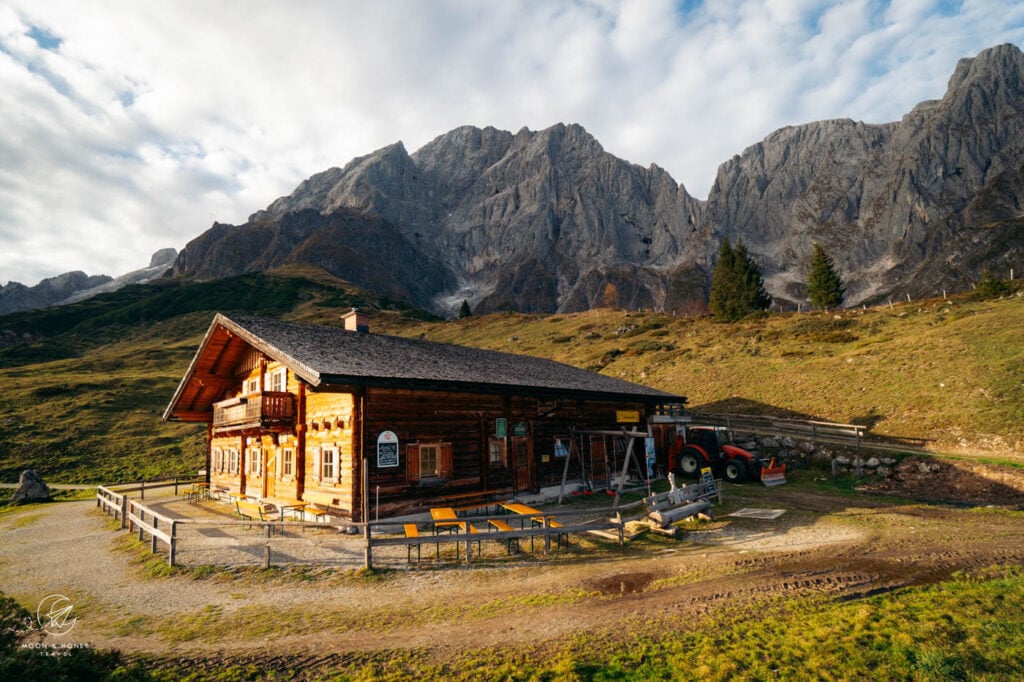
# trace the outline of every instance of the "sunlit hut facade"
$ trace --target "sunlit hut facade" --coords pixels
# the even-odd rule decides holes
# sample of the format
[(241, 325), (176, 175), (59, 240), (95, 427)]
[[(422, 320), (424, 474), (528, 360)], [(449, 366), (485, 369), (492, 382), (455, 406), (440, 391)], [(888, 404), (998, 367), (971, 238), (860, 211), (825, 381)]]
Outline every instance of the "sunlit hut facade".
[[(370, 333), (367, 316), (354, 310), (343, 317), (345, 328), (302, 324), (238, 315), (215, 317), (163, 416), (165, 420), (204, 422), (208, 425), (208, 478), (212, 489), (260, 499), (297, 500), (330, 508), (332, 514), (358, 521), (372, 508), (371, 515), (386, 516), (421, 510), (457, 495), (486, 491), (510, 495), (561, 480), (570, 432), (622, 428), (622, 414), (642, 425), (648, 415), (685, 402), (685, 398), (548, 360), (525, 356)], [(582, 448), (599, 447), (579, 439)]]

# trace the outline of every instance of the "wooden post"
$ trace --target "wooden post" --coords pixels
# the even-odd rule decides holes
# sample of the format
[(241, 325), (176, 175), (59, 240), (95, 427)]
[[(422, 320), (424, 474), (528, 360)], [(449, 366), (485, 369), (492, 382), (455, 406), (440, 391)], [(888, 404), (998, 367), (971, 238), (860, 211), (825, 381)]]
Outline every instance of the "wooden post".
[(141, 481), (140, 484), (140, 499), (144, 499), (145, 497), (145, 481)]
[(268, 570), (271, 566), (271, 549), (269, 543), (264, 546), (265, 551), (264, 554), (264, 568)]
[(129, 498), (125, 495), (121, 495), (121, 508), (120, 513), (121, 529), (128, 528), (127, 515), (129, 504)]
[(364, 455), (363, 460), (362, 473), (363, 507), (363, 513), (365, 548), (365, 556), (364, 565), (367, 570), (372, 570), (372, 536), (371, 525), (368, 521), (368, 503), (369, 475), (368, 458)]
[(153, 532), (151, 532), (151, 553), (156, 553), (158, 549), (158, 538), (156, 532), (155, 532), (158, 528), (158, 518), (154, 515), (152, 520), (153, 528)]
[(172, 519), (170, 529), (170, 542), (168, 560), (168, 565), (172, 567), (175, 566), (176, 556), (176, 542), (177, 540), (176, 535), (177, 521), (173, 520)]
[(548, 555), (550, 552), (550, 539), (551, 535), (548, 531), (549, 527), (549, 518), (546, 516), (542, 516), (542, 528), (545, 534), (545, 555)]
[(620, 511), (616, 513), (618, 528), (618, 543), (620, 546), (624, 546), (624, 519)]
[(467, 537), (466, 562), (467, 566), (471, 564), (472, 560), (472, 547), (471, 549), (472, 541), (472, 535), (468, 530), (469, 526), (467, 523)]

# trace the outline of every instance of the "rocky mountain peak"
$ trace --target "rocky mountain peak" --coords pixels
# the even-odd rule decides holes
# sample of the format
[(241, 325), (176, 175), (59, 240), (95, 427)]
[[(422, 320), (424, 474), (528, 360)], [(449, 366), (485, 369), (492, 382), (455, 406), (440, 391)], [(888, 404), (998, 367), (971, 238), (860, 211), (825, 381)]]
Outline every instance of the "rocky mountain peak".
[(1001, 45), (959, 62), (943, 98), (921, 103), (898, 122), (874, 125), (842, 118), (784, 127), (721, 165), (706, 203), (695, 199), (658, 165), (639, 166), (612, 156), (580, 125), (559, 123), (538, 131), (462, 126), (437, 137), (410, 155), (400, 142), (313, 176), (238, 227), (217, 225), (185, 248), (174, 265), (177, 275), (212, 277), (297, 261), (314, 263), (352, 281), (441, 312), (455, 311), (464, 299), (478, 312), (508, 308), (540, 312), (581, 310), (606, 303), (605, 293), (613, 289), (618, 306), (671, 308), (705, 300), (708, 279), (721, 238), (742, 239), (762, 267), (770, 293), (782, 304), (802, 303), (813, 243), (824, 245), (846, 283), (848, 305), (890, 296), (927, 295), (968, 285), (982, 267), (1002, 264), (1023, 254), (1018, 231), (1024, 202), (1024, 54), (1013, 45)]

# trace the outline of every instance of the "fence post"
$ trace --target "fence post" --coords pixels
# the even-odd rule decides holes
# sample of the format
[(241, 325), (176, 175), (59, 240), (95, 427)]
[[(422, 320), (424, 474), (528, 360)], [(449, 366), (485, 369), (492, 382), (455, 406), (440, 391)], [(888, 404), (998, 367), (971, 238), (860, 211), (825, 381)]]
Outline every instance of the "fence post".
[(367, 570), (372, 570), (372, 538), (371, 527), (369, 523), (364, 524), (365, 553), (364, 556), (364, 568)]
[(129, 524), (127, 518), (127, 514), (129, 507), (129, 499), (126, 494), (121, 496), (121, 504), (120, 513), (121, 529), (129, 528)]
[(269, 543), (265, 545), (264, 560), (265, 560), (264, 567), (265, 569), (269, 569), (271, 566), (271, 549)]
[(158, 529), (158, 517), (154, 515), (152, 519), (153, 531), (151, 534), (151, 553), (157, 553), (158, 549), (158, 538), (156, 532)]
[(141, 481), (140, 484), (140, 499), (145, 499), (145, 481)]
[(168, 561), (168, 566), (174, 567), (176, 559), (176, 543), (177, 539), (176, 535), (177, 521), (172, 520), (170, 526), (170, 541)]
[(545, 555), (550, 554), (550, 535), (548, 531), (549, 526), (548, 525), (549, 520), (547, 516), (542, 516), (542, 528), (545, 534)]
[(617, 527), (618, 535), (618, 543), (620, 546), (624, 546), (624, 519), (621, 512), (617, 512), (616, 517), (618, 528)]

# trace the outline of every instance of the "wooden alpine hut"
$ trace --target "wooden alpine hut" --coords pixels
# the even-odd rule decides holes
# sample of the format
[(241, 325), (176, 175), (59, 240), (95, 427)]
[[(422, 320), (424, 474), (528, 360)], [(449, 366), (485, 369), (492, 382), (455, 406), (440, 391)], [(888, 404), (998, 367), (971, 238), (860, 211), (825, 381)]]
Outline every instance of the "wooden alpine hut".
[(208, 424), (207, 476), (212, 489), (259, 499), (292, 499), (329, 508), (331, 514), (357, 521), (422, 510), (438, 502), (476, 495), (510, 495), (559, 482), (569, 451), (583, 446), (593, 462), (611, 455), (595, 442), (570, 443), (573, 432), (622, 427), (624, 414), (635, 427), (645, 424), (647, 417), (686, 402), (683, 397), (540, 358), (370, 333), (367, 315), (354, 310), (343, 317), (345, 327), (318, 326), (242, 315), (216, 315), (162, 418)]

